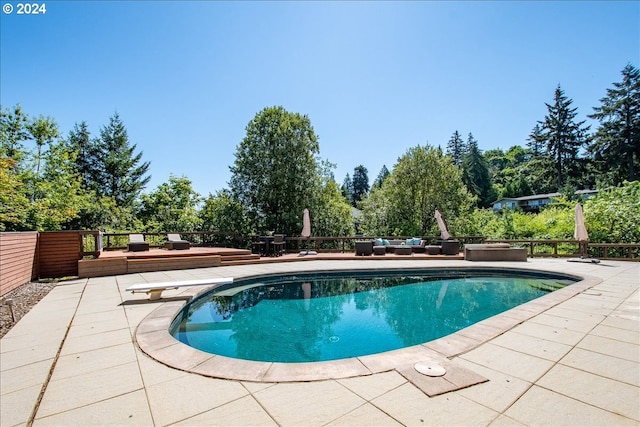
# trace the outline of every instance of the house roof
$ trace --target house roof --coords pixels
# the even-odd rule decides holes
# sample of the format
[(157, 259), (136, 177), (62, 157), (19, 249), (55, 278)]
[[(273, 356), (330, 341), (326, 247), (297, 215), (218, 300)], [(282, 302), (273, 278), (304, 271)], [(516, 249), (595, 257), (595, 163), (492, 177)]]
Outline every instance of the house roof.
[[(554, 197), (558, 197), (563, 193), (555, 192), (553, 193), (539, 194), (514, 198), (507, 197), (499, 199), (491, 203), (493, 204), (491, 205), (505, 201), (524, 201), (537, 200), (550, 199)], [(598, 192), (598, 190), (583, 189), (585, 190), (578, 190), (573, 194), (580, 195), (589, 194), (593, 194)]]

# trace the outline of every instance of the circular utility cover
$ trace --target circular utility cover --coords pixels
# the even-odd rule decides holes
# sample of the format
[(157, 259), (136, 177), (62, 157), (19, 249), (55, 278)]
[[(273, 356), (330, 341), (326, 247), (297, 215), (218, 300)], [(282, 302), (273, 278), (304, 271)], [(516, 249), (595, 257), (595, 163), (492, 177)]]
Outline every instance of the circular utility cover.
[(437, 364), (429, 362), (419, 362), (414, 365), (415, 370), (421, 374), (433, 377), (437, 377), (445, 375), (446, 371), (445, 368)]

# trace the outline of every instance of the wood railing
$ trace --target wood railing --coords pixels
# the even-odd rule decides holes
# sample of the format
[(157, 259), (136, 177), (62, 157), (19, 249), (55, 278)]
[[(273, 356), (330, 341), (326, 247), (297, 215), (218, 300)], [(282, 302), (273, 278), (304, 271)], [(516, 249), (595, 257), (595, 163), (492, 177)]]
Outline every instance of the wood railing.
[(592, 243), (588, 242), (585, 244), (573, 239), (487, 239), (485, 243), (508, 243), (514, 246), (519, 246), (528, 248), (528, 257), (565, 257), (586, 256), (596, 258), (618, 260), (627, 260), (640, 261), (640, 244), (610, 243)]
[[(79, 258), (97, 258), (101, 250), (105, 251), (126, 250), (129, 242), (129, 233), (102, 233), (98, 231), (80, 231), (83, 244)], [(231, 232), (209, 231), (211, 232), (179, 232), (181, 238), (190, 242), (192, 246), (211, 247), (231, 247), (238, 248), (247, 246), (248, 242), (246, 239), (239, 237), (237, 233)], [(163, 232), (143, 232), (144, 240), (150, 243), (150, 248), (161, 248), (167, 240), (167, 233)]]
[[(487, 239), (482, 236), (456, 236), (462, 245), (472, 243), (508, 243), (514, 246), (527, 247), (528, 257), (574, 257), (584, 255), (591, 257), (604, 259), (640, 261), (640, 244), (612, 243), (589, 243), (581, 246), (580, 242), (573, 239)], [(285, 237), (285, 252), (292, 253), (308, 249), (320, 252), (337, 252), (346, 253), (354, 250), (356, 241), (374, 239), (367, 236), (314, 236), (307, 239), (299, 236)], [(101, 250), (126, 250), (128, 242), (129, 233), (106, 233), (102, 234), (96, 231), (80, 231), (83, 243), (80, 258), (96, 258)], [(207, 232), (179, 232), (182, 238), (191, 242), (192, 246), (215, 247), (251, 248), (251, 236), (244, 236), (231, 232), (211, 231)], [(153, 249), (163, 247), (167, 233), (142, 233)], [(434, 245), (440, 238), (435, 236), (422, 236), (421, 238)], [(389, 240), (404, 240), (413, 236), (385, 236)]]

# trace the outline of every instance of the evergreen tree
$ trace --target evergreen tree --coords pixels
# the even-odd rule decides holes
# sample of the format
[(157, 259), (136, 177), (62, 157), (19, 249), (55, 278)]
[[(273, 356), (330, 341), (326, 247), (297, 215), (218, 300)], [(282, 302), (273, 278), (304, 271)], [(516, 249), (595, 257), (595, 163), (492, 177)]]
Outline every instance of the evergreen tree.
[(544, 148), (545, 138), (543, 132), (539, 124), (536, 124), (528, 138), (527, 145), (531, 151), (532, 156), (537, 157), (543, 155), (545, 147)]
[(343, 184), (341, 188), (341, 191), (343, 195), (347, 200), (349, 204), (353, 205), (353, 182), (348, 172), (343, 182)]
[(589, 148), (601, 173), (611, 175), (611, 184), (616, 185), (625, 180), (633, 181), (638, 179), (638, 170), (640, 166), (640, 70), (629, 63), (622, 71), (622, 82), (613, 83), (613, 88), (607, 89), (607, 95), (600, 100), (601, 106), (594, 108), (594, 113), (588, 116), (600, 121), (600, 125), (595, 134), (593, 143)]
[(389, 175), (390, 173), (386, 165), (383, 165), (376, 179), (373, 184), (372, 189), (381, 188), (385, 180)]
[(82, 121), (80, 124), (76, 123), (67, 138), (67, 143), (70, 148), (76, 152), (76, 167), (86, 189), (96, 189), (99, 184), (96, 180), (96, 172), (100, 170), (100, 160), (97, 156), (97, 151), (96, 140), (92, 140), (86, 122)]
[(352, 182), (352, 205), (355, 207), (359, 201), (361, 201), (368, 193), (370, 188), (369, 185), (368, 171), (362, 164), (353, 169), (354, 171)]
[(586, 136), (590, 126), (583, 126), (585, 122), (575, 122), (577, 108), (571, 108), (572, 100), (566, 97), (559, 84), (555, 91), (553, 105), (547, 104), (548, 113), (543, 122), (538, 122), (542, 127), (546, 149), (546, 154), (553, 158), (555, 167), (557, 190), (563, 187), (567, 182), (572, 184), (579, 180), (580, 164), (578, 158), (579, 149), (588, 142)]
[(466, 150), (464, 142), (458, 131), (456, 130), (450, 139), (447, 144), (447, 149), (446, 153), (451, 156), (453, 164), (458, 166), (462, 166), (463, 157)]
[(152, 177), (146, 175), (150, 165), (149, 162), (141, 162), (143, 152), (135, 154), (136, 144), (130, 144), (126, 129), (119, 116), (116, 112), (110, 119), (110, 123), (101, 129), (100, 138), (97, 144), (97, 156), (100, 160), (100, 178), (101, 185), (97, 187), (100, 195), (111, 197), (116, 201), (117, 206), (126, 207), (132, 207), (136, 199)]
[(463, 157), (463, 181), (471, 194), (478, 197), (478, 207), (486, 207), (490, 206), (491, 202), (495, 200), (495, 193), (492, 192), (492, 187), (488, 164), (481, 152), (476, 141), (471, 133), (469, 133), (467, 144), (467, 151)]

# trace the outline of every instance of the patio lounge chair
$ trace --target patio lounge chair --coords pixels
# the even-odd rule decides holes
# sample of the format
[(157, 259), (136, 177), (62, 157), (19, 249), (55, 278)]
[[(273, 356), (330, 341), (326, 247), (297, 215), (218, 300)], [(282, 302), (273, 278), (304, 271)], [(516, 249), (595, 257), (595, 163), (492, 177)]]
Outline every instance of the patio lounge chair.
[(144, 240), (144, 236), (141, 234), (130, 234), (129, 237), (128, 251), (132, 252), (149, 251), (149, 243)]
[(180, 250), (190, 249), (190, 242), (181, 239), (181, 236), (178, 234), (173, 234), (169, 233), (167, 236), (167, 241), (164, 245), (166, 249), (173, 250), (173, 249)]

